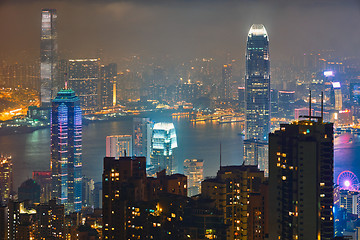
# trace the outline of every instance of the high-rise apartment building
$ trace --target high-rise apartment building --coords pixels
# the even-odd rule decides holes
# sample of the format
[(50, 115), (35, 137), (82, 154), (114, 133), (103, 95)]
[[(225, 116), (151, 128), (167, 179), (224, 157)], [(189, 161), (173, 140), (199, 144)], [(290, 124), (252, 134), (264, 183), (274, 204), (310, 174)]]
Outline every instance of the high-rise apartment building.
[(52, 182), (52, 198), (56, 198), (58, 203), (65, 205), (65, 210), (67, 213), (81, 210), (82, 204), (82, 115), (80, 105), (80, 101), (73, 90), (69, 89), (64, 89), (57, 93), (56, 97), (52, 102), (51, 135), (51, 160)]
[(184, 173), (188, 178), (188, 196), (190, 197), (201, 193), (201, 183), (204, 179), (203, 170), (204, 161), (201, 159), (185, 159), (184, 164)]
[(333, 123), (323, 123), (321, 117), (317, 117), (318, 121), (304, 120), (287, 124), (281, 124), (280, 129), (270, 134), (269, 141), (269, 193), (269, 216), (271, 216), (271, 221), (269, 221), (269, 239), (315, 239), (328, 240), (333, 239), (334, 235), (333, 204), (333, 176), (334, 162)]
[(294, 120), (295, 106), (295, 91), (279, 91), (278, 94), (278, 117), (280, 118), (284, 118)]
[(12, 161), (11, 157), (5, 157), (1, 156), (0, 159), (0, 205), (5, 204), (7, 203), (11, 196), (13, 188), (13, 172)]
[[(244, 156), (251, 156), (252, 159), (243, 159), (247, 162), (264, 167), (266, 168), (259, 168), (264, 171), (267, 176), (267, 156), (263, 157), (260, 157), (253, 155), (261, 151), (254, 150), (253, 147), (259, 143), (266, 145), (268, 140), (268, 134), (270, 131), (270, 70), (269, 47), (269, 41), (267, 32), (265, 28), (262, 24), (253, 24), (249, 32), (247, 40), (246, 59), (245, 92), (246, 111), (245, 112), (245, 138), (249, 144), (244, 144)], [(250, 144), (253, 140), (254, 144)]]
[(154, 168), (156, 172), (165, 169), (167, 174), (171, 174), (175, 172), (176, 166), (174, 155), (174, 149), (177, 148), (177, 138), (175, 128), (173, 123), (162, 122), (154, 124), (152, 136), (152, 147), (151, 160), (151, 164)]
[(117, 69), (117, 65), (116, 63), (112, 63), (110, 64), (101, 66), (101, 107), (111, 107), (116, 105), (116, 85)]
[(106, 139), (106, 157), (113, 157), (118, 158), (120, 157), (131, 156), (133, 155), (132, 144), (132, 135), (114, 135), (112, 136), (107, 136)]
[(331, 103), (333, 106), (335, 110), (340, 111), (342, 110), (342, 97), (341, 86), (340, 82), (332, 82), (332, 86), (331, 97), (330, 96)]
[(145, 156), (147, 160), (147, 165), (149, 165), (150, 161), (151, 149), (152, 127), (153, 123), (150, 120), (150, 118), (133, 118), (133, 155), (136, 156)]
[[(103, 198), (102, 202), (103, 216), (103, 239), (118, 239), (120, 240), (125, 239), (126, 231), (125, 225), (127, 201), (141, 201), (145, 199), (146, 173), (146, 161), (145, 157), (137, 157), (133, 158), (129, 157), (123, 157), (119, 159), (116, 159), (112, 157), (104, 157), (103, 182)], [(127, 184), (131, 179), (133, 182), (131, 186)]]
[[(265, 198), (266, 191), (262, 191), (262, 185), (265, 181), (264, 172), (259, 170), (257, 166), (245, 165), (239, 166), (231, 166), (221, 167), (215, 178), (209, 178), (202, 182), (202, 197), (206, 199), (212, 199), (215, 203), (215, 208), (223, 214), (224, 223), (227, 227), (226, 239), (231, 240), (263, 239), (265, 238), (249, 238), (249, 236), (254, 236), (258, 235), (265, 236), (267, 228), (265, 220), (267, 216), (262, 199)], [(258, 199), (255, 198), (255, 194), (259, 195)], [(257, 220), (250, 222), (248, 219)], [(251, 199), (255, 201), (250, 204)], [(261, 232), (257, 231), (261, 228)], [(250, 228), (252, 232), (250, 234)]]
[(231, 90), (232, 74), (232, 65), (230, 64), (224, 64), (222, 68), (222, 81), (220, 89), (221, 89), (221, 98), (225, 99), (229, 99), (233, 96), (231, 96), (232, 92)]
[(41, 81), (40, 92), (40, 97), (41, 105), (49, 108), (51, 104), (51, 100), (57, 92), (57, 86), (55, 78), (56, 76), (57, 52), (57, 39), (56, 24), (57, 18), (56, 9), (43, 9), (41, 15), (41, 31), (40, 54), (40, 77)]
[(80, 100), (80, 105), (82, 106), (82, 110), (87, 111), (93, 111), (99, 108), (101, 104), (101, 95), (100, 91), (101, 79), (100, 63), (100, 59), (69, 59), (69, 65), (68, 80), (69, 88), (73, 89), (77, 94)]
[(37, 226), (36, 230), (35, 239), (66, 239), (66, 233), (65, 228), (66, 230), (65, 219), (65, 209), (63, 204), (57, 204), (55, 200), (50, 200), (48, 204), (41, 204), (36, 207), (36, 216)]

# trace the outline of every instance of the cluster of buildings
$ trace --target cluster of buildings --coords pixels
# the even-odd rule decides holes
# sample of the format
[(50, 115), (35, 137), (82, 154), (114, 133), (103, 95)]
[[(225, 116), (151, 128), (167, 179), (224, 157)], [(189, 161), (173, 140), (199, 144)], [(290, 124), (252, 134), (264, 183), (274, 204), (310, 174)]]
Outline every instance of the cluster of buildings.
[[(332, 240), (338, 228), (340, 236), (345, 234), (347, 228), (340, 221), (336, 226), (334, 200), (334, 125), (324, 120), (337, 122), (343, 113), (356, 112), (358, 107), (345, 110), (341, 86), (333, 72), (324, 72), (325, 79), (311, 82), (315, 87), (315, 98), (309, 98), (307, 112), (303, 109), (296, 109), (297, 91), (271, 89), (270, 76), (269, 38), (265, 27), (260, 24), (253, 24), (247, 36), (245, 87), (233, 90), (232, 63), (223, 65), (220, 88), (216, 90), (216, 102), (230, 102), (238, 93), (238, 106), (243, 111), (245, 124), (244, 163), (234, 166), (221, 166), (215, 177), (204, 179), (203, 174), (204, 161), (197, 159), (185, 159), (184, 164), (184, 174), (177, 173), (178, 160), (174, 157), (177, 141), (174, 124), (164, 122), (154, 123), (148, 118), (134, 118), (132, 135), (115, 135), (106, 137), (106, 153), (103, 166), (102, 183), (96, 183), (82, 174), (82, 112), (93, 112), (101, 108), (114, 106), (118, 103), (119, 81), (116, 64), (102, 65), (99, 59), (76, 59), (58, 62), (56, 35), (56, 10), (45, 8), (42, 12), (41, 54), (41, 105), (45, 108), (51, 107), (51, 148), (50, 171), (35, 171), (32, 178), (26, 181), (19, 187), (17, 198), (12, 190), (12, 162), (10, 157), (0, 157), (0, 239), (100, 239), (180, 239), (220, 239), (235, 240), (258, 239), (311, 239)], [(193, 101), (204, 93), (215, 91), (201, 82), (181, 79), (174, 89), (179, 93), (176, 101)], [(153, 75), (161, 84), (150, 81), (149, 90), (144, 96), (156, 96), (156, 101), (163, 101), (171, 91), (164, 87), (168, 78), (161, 67), (155, 67)], [(357, 193), (339, 191), (335, 195), (335, 203), (346, 211), (359, 214)], [(272, 132), (272, 116), (290, 120), (299, 119), (290, 123), (282, 123)], [(129, 89), (124, 85), (130, 101), (142, 96), (139, 89)], [(136, 74), (129, 71), (119, 74), (122, 79), (135, 78)], [(355, 83), (350, 94), (356, 104), (358, 91)], [(201, 74), (211, 75), (210, 68), (202, 67)], [(209, 65), (212, 59), (201, 59), (202, 64)], [(317, 101), (319, 91), (325, 92), (325, 96), (321, 95), (321, 101)], [(313, 107), (320, 104), (319, 116)], [(340, 71), (339, 63), (331, 63)], [(304, 86), (299, 79), (298, 89)]]

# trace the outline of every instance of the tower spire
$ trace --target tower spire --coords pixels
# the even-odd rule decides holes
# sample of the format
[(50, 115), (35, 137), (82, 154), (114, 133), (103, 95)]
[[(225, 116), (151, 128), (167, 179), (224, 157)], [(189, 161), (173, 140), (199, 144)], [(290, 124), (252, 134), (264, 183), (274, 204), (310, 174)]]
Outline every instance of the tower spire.
[(220, 154), (219, 152), (220, 156), (220, 169), (221, 171), (222, 163), (222, 149), (221, 140), (220, 143)]

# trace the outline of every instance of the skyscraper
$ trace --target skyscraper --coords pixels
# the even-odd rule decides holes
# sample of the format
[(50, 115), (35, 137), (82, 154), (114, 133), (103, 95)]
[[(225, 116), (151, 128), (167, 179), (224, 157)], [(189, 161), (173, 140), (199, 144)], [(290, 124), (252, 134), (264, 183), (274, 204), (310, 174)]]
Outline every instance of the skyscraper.
[(101, 106), (104, 107), (111, 107), (116, 105), (116, 85), (117, 69), (117, 65), (116, 63), (112, 63), (110, 64), (101, 66)]
[(231, 86), (230, 86), (232, 78), (232, 65), (230, 64), (224, 64), (222, 68), (222, 76), (221, 93), (221, 98), (226, 99), (230, 99), (231, 97)]
[(279, 91), (278, 100), (278, 117), (281, 118), (285, 118), (289, 119), (294, 120), (295, 106), (295, 91)]
[(154, 168), (156, 172), (165, 169), (167, 174), (172, 174), (175, 172), (176, 166), (174, 158), (174, 149), (177, 148), (177, 139), (174, 124), (172, 123), (161, 122), (155, 124), (153, 128), (152, 142), (151, 164)]
[(41, 80), (40, 95), (41, 105), (46, 107), (50, 107), (51, 101), (56, 91), (57, 84), (55, 80), (56, 75), (57, 53), (57, 43), (56, 20), (57, 18), (56, 9), (43, 9), (41, 14), (42, 20), (41, 32), (40, 55), (40, 75)]
[(333, 217), (333, 174), (334, 164), (333, 123), (323, 123), (320, 117), (318, 121), (304, 120), (287, 124), (281, 124), (280, 129), (270, 134), (269, 145), (269, 193), (269, 215), (272, 219), (269, 223), (269, 239), (315, 239), (328, 240), (333, 239), (334, 234)]
[(342, 97), (341, 86), (340, 82), (332, 82), (331, 102), (335, 110), (340, 111), (342, 110)]
[(147, 161), (147, 165), (149, 165), (150, 161), (151, 149), (152, 127), (152, 123), (149, 118), (133, 118), (133, 155), (136, 156), (145, 156)]
[(126, 152), (126, 156), (131, 156), (133, 155), (132, 146), (132, 136), (130, 135), (115, 135), (111, 136), (107, 136), (106, 139), (106, 157), (113, 157), (117, 158), (121, 157), (125, 157), (125, 150)]
[(7, 203), (11, 196), (12, 192), (13, 179), (13, 175), (12, 162), (11, 157), (2, 157), (1, 155), (0, 160), (0, 205), (5, 204)]
[(185, 159), (184, 164), (184, 173), (188, 178), (188, 196), (190, 197), (201, 193), (201, 183), (204, 179), (203, 170), (204, 161), (201, 159)]
[[(126, 229), (126, 214), (127, 202), (144, 201), (146, 193), (145, 191), (146, 181), (146, 159), (143, 157), (123, 157), (116, 159), (113, 157), (104, 157), (104, 166), (102, 178), (103, 188), (102, 203), (103, 217), (103, 239), (125, 239)], [(133, 184), (126, 184), (130, 182)]]
[[(269, 41), (266, 29), (262, 24), (253, 24), (249, 32), (247, 40), (246, 61), (245, 90), (246, 111), (245, 126), (245, 138), (249, 144), (244, 144), (244, 154), (246, 163), (265, 167), (260, 169), (265, 171), (265, 175), (267, 175), (267, 156), (260, 158), (254, 155), (258, 152), (262, 152), (253, 149), (253, 146), (266, 144), (268, 140), (268, 134), (270, 131), (270, 72), (269, 49)], [(260, 160), (264, 163), (259, 163)]]
[(95, 110), (100, 107), (101, 100), (100, 96), (101, 96), (99, 87), (101, 82), (100, 63), (100, 59), (70, 59), (69, 62), (69, 68), (68, 81), (69, 87), (75, 91), (79, 97), (82, 110), (87, 111), (91, 111)]
[(69, 89), (63, 89), (58, 93), (56, 98), (52, 102), (51, 135), (51, 153), (52, 189), (52, 198), (56, 198), (57, 202), (65, 205), (65, 210), (67, 213), (81, 210), (82, 204), (82, 119), (82, 115), (80, 105), (80, 101), (73, 90)]

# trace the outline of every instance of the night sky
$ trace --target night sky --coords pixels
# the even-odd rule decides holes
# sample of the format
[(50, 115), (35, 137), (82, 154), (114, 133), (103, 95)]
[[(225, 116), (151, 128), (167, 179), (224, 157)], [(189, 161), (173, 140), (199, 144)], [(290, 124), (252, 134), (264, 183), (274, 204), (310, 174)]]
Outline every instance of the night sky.
[(252, 23), (263, 23), (269, 34), (271, 55), (272, 61), (287, 61), (293, 55), (300, 54), (314, 50), (329, 49), (335, 50), (339, 56), (360, 56), (360, 0), (298, 0), (286, 1), (281, 0), (235, 1), (228, 0), (220, 1), (211, 0), (129, 1), (108, 1), (104, 0), (92, 1), (62, 1), (0, 0), (0, 58), (12, 61), (23, 61), (37, 59), (39, 55), (40, 35), (40, 16), (42, 8), (56, 8), (58, 12), (58, 29), (59, 49), (62, 56), (70, 58), (92, 57), (97, 56), (98, 49), (103, 49), (104, 57), (110, 61), (120, 62), (122, 58), (130, 55), (155, 56), (162, 56), (168, 54), (182, 58), (205, 57), (223, 57), (229, 52), (233, 58), (244, 58), (246, 37)]

